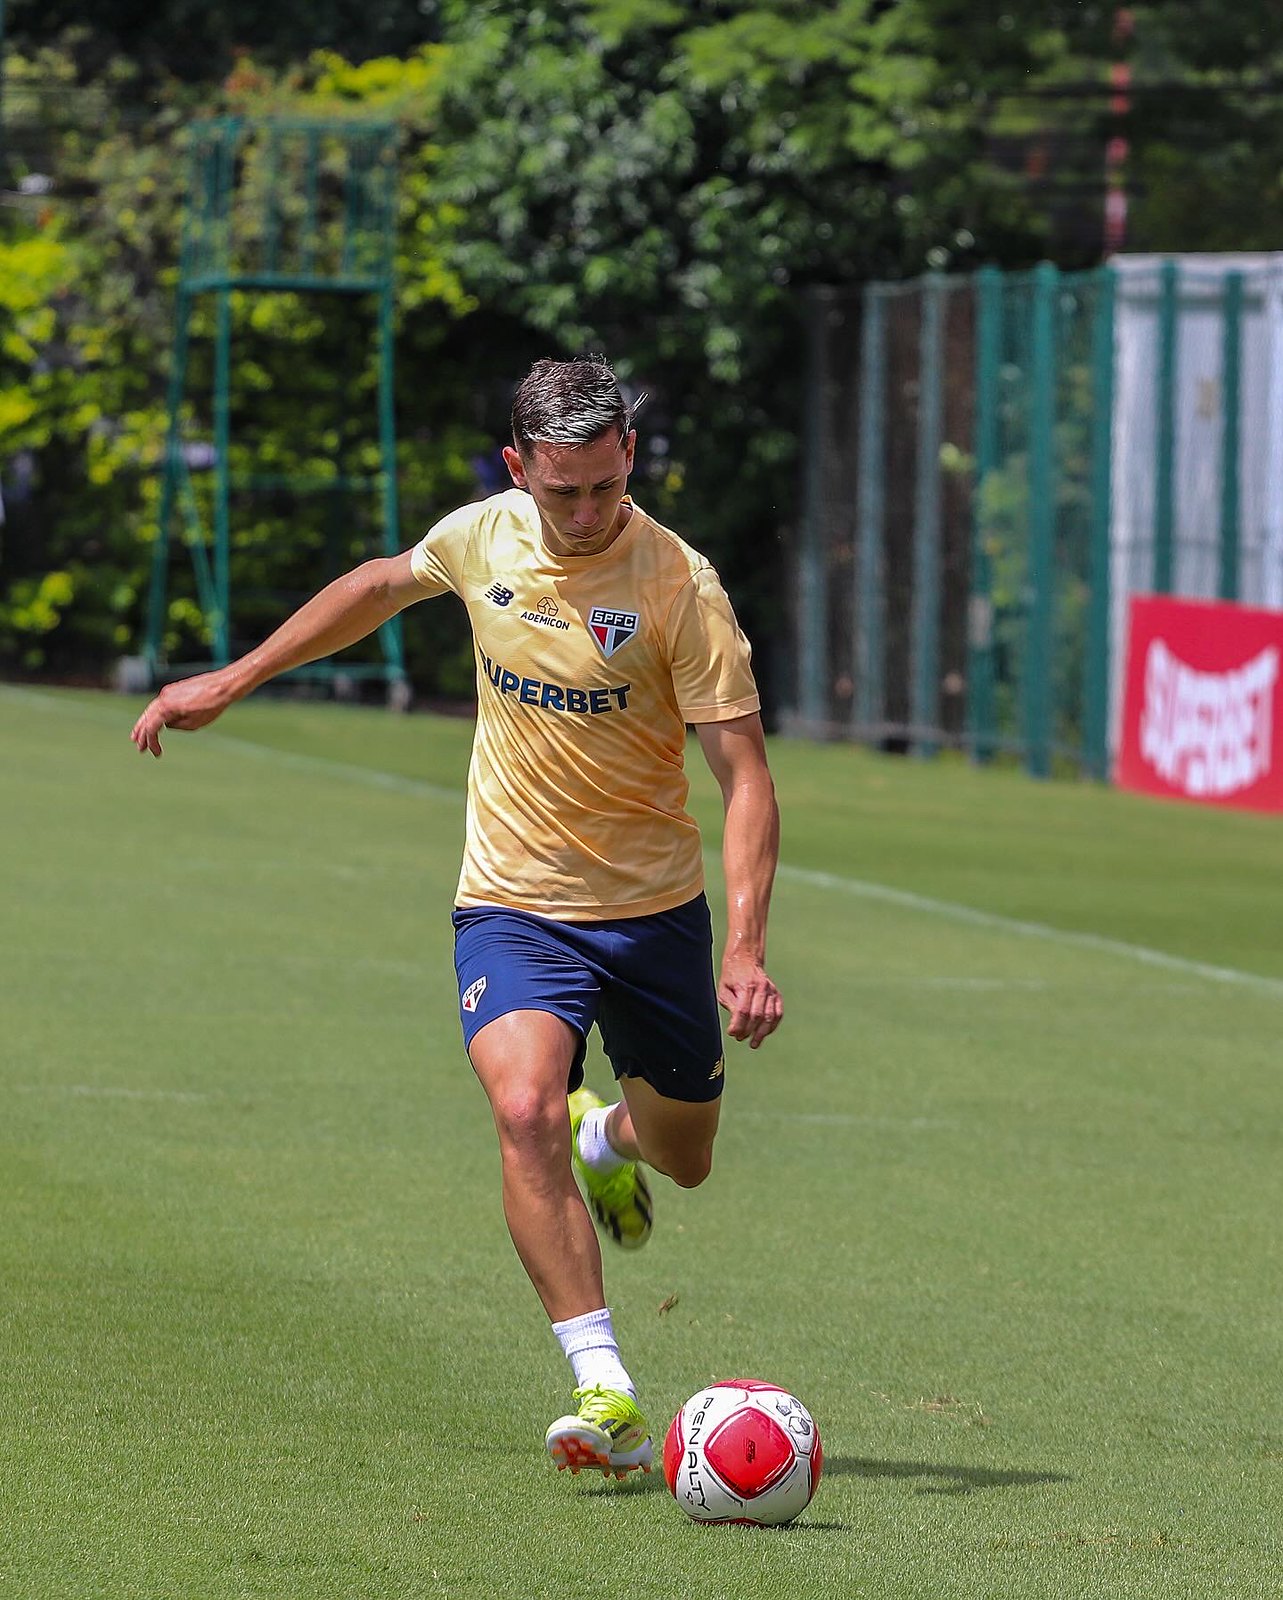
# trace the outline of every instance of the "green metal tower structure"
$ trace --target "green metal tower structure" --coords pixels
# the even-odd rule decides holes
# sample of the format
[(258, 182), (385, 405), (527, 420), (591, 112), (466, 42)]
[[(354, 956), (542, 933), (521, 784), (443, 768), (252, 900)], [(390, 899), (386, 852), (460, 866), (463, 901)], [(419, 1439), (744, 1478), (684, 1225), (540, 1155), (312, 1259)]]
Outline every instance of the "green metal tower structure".
[[(168, 394), (168, 427), (148, 607), (145, 660), (153, 681), (225, 664), (234, 653), (233, 493), (362, 494), (375, 497), (381, 554), (399, 550), (394, 400), (394, 251), (396, 208), (396, 131), (392, 123), (309, 119), (258, 121), (224, 118), (194, 124), (190, 130), (189, 175), (177, 294), (176, 331)], [(376, 304), (378, 472), (351, 474), (341, 462), (327, 475), (312, 477), (234, 468), (231, 393), (234, 295), (239, 310), (250, 297), (277, 294), (366, 296)], [(173, 560), (180, 542), (191, 559), (200, 611), (210, 640), (212, 662), (174, 663), (163, 660)], [(385, 682), (391, 704), (404, 704), (408, 691), (399, 618), (380, 628), (381, 661), (357, 664), (318, 663), (290, 675), (316, 681), (368, 678)], [(213, 298), (212, 440), (193, 437), (190, 386), (194, 317), (203, 296)], [(207, 492), (199, 495), (193, 474), (205, 470), (211, 479)]]

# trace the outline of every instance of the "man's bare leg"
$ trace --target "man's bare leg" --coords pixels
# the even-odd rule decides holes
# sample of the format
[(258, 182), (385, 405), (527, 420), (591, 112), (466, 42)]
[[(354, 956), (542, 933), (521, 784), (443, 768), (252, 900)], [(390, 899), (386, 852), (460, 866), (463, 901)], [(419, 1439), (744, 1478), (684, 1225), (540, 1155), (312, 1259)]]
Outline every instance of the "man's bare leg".
[(619, 1154), (629, 1160), (641, 1160), (682, 1187), (697, 1187), (709, 1174), (720, 1111), (720, 1099), (704, 1102), (684, 1102), (663, 1097), (641, 1077), (627, 1076), (618, 1081), (624, 1098), (608, 1115), (605, 1126), (607, 1140)]
[(484, 1026), (473, 1038), (470, 1051), (473, 1067), (489, 1099), (500, 1143), (505, 1217), (517, 1252), (552, 1322), (559, 1323), (605, 1306), (600, 1249), (597, 1236), (572, 1174), (565, 1084), (579, 1037), (566, 1023), (549, 1012), (513, 1011)]
[(489, 1098), (501, 1147), (504, 1210), (513, 1242), (576, 1374), (578, 1411), (559, 1418), (546, 1430), (545, 1447), (558, 1468), (593, 1469), (621, 1478), (639, 1467), (649, 1472), (653, 1453), (648, 1426), (636, 1403), (632, 1382), (621, 1361), (604, 1297), (599, 1241), (572, 1174), (566, 1084), (578, 1037), (568, 1025), (549, 1013), (516, 1010), (488, 1024), (474, 1036), (470, 1051), (473, 1066)]

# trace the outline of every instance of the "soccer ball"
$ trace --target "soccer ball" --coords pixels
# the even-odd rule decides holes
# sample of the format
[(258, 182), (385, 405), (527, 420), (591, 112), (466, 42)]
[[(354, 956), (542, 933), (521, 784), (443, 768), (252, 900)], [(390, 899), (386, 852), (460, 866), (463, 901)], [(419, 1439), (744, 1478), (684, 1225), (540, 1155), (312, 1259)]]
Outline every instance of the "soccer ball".
[(808, 1410), (796, 1397), (776, 1385), (748, 1378), (709, 1383), (688, 1400), (671, 1422), (664, 1445), (663, 1468), (668, 1487), (684, 1511), (696, 1521), (782, 1525), (795, 1519), (809, 1504), (822, 1473), (823, 1453), (818, 1429)]

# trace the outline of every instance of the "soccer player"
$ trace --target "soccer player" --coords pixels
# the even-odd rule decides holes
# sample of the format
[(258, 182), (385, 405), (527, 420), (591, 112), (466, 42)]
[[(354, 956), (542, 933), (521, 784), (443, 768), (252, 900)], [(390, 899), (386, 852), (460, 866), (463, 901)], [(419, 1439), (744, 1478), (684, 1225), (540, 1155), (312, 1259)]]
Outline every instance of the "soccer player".
[[(637, 435), (615, 376), (602, 359), (537, 362), (516, 393), (506, 464), (515, 487), (450, 513), (403, 555), (367, 562), (323, 589), (262, 645), (226, 667), (166, 686), (131, 731), (137, 749), (160, 757), (162, 729), (198, 730), (272, 676), (352, 645), (410, 604), (451, 590), (467, 605), (477, 654), (478, 718), (468, 782), (466, 844), (453, 917), (463, 1041), (491, 1107), (501, 1147), (503, 1202), (512, 1240), (574, 1371), (576, 1409), (549, 1427), (544, 1443), (559, 1469), (593, 1467), (620, 1477), (652, 1463), (652, 1440), (606, 1309), (600, 1248), (576, 1176), (603, 1234), (626, 1248), (646, 1242), (653, 1206), (643, 1164), (690, 1188), (708, 1177), (724, 1078), (718, 1001), (732, 1037), (757, 1048), (780, 1024), (782, 999), (764, 967), (768, 903), (777, 859), (779, 822), (747, 644), (712, 566), (626, 495)], [(699, 832), (686, 810), (685, 726), (692, 723), (723, 795), (727, 936), (716, 982)], [(586, 1035), (596, 1022), (622, 1096), (609, 1106), (582, 1085)]]

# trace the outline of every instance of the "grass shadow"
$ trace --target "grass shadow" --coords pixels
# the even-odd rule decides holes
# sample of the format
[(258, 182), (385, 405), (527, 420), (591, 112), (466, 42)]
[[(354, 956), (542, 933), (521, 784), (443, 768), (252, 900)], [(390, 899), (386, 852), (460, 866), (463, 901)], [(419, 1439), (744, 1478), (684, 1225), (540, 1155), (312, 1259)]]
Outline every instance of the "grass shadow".
[(1022, 1470), (1006, 1470), (922, 1462), (892, 1461), (840, 1456), (825, 1456), (824, 1476), (854, 1476), (867, 1478), (936, 1480), (921, 1485), (916, 1492), (923, 1494), (962, 1495), (988, 1490), (1064, 1483), (1072, 1481), (1067, 1475), (1055, 1472)]
[(667, 1487), (661, 1470), (657, 1467), (649, 1474), (638, 1472), (630, 1473), (624, 1481), (602, 1479), (578, 1485), (578, 1492), (589, 1497), (616, 1496), (634, 1496), (667, 1492)]
[[(585, 1497), (598, 1498), (605, 1496), (624, 1498), (633, 1498), (656, 1493), (667, 1493), (667, 1486), (661, 1472), (657, 1470), (650, 1475), (632, 1474), (622, 1483), (615, 1480), (579, 1486), (578, 1492)], [(763, 1526), (753, 1530), (763, 1534), (792, 1535), (843, 1532), (849, 1531), (849, 1524), (841, 1521), (819, 1521), (807, 1518), (804, 1511), (800, 1520), (781, 1526)], [(693, 1525), (697, 1527), (720, 1527), (722, 1524), (705, 1524), (693, 1519)]]

